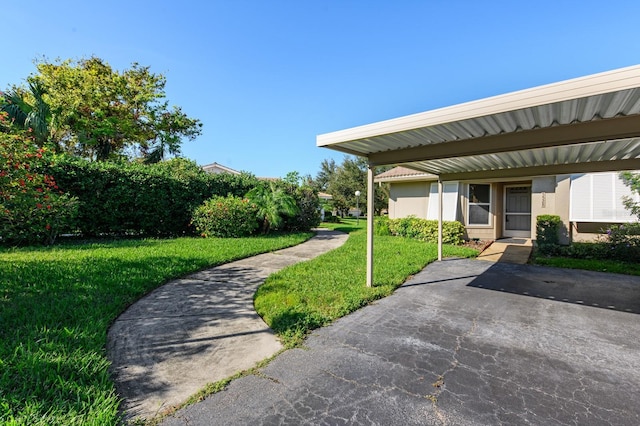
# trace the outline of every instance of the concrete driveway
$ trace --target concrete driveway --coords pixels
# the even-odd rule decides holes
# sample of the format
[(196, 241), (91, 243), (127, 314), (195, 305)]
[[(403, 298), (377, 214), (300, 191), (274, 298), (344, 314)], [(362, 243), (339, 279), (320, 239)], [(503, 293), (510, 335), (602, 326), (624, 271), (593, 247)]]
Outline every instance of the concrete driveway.
[(470, 260), (449, 260), (433, 263), (390, 296), (310, 335), (306, 348), (286, 351), (258, 373), (234, 381), (226, 390), (182, 410), (162, 423), (166, 425), (253, 425), (257, 424), (296, 425), (633, 425), (640, 425), (640, 277)]

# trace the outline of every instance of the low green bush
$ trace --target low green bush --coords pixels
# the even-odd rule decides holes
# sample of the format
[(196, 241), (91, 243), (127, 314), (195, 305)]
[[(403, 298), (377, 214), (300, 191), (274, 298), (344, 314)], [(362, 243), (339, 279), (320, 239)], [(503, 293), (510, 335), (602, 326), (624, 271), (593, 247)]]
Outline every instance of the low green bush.
[(319, 225), (321, 220), (320, 215), (320, 202), (316, 192), (311, 188), (307, 186), (298, 186), (289, 184), (281, 180), (279, 184), (284, 186), (285, 191), (292, 196), (298, 209), (297, 215), (289, 216), (284, 215), (283, 219), (282, 230), (290, 232), (297, 232), (301, 231), (305, 232)]
[[(413, 216), (403, 218), (393, 219), (389, 219), (389, 227), (391, 234), (433, 243), (438, 243), (438, 220), (433, 220), (421, 219)], [(463, 224), (457, 221), (443, 221), (443, 244), (462, 244), (465, 230)]]
[(331, 223), (340, 223), (341, 220), (339, 216), (331, 214), (332, 213), (326, 213), (325, 216), (324, 222)]
[(390, 219), (386, 216), (375, 217), (374, 224), (374, 235), (379, 236), (387, 236), (392, 235), (390, 227)]
[(541, 253), (547, 255), (558, 255), (563, 249), (559, 244), (559, 233), (561, 222), (560, 216), (554, 215), (540, 215), (536, 217), (536, 240), (537, 250)]
[(254, 204), (245, 199), (231, 195), (224, 197), (216, 196), (208, 200), (196, 209), (193, 214), (192, 223), (195, 228), (201, 236), (206, 237), (238, 238), (250, 235), (256, 231), (259, 227), (257, 216), (258, 209)]
[(538, 244), (537, 251), (541, 255), (549, 257), (553, 256), (577, 259), (594, 260), (610, 260), (628, 262), (637, 262), (640, 258), (640, 224), (635, 223), (631, 224), (625, 224), (613, 225), (606, 229), (598, 241), (592, 242), (575, 242), (567, 246), (563, 246), (556, 244)]
[(636, 261), (640, 260), (640, 223), (631, 223), (627, 224), (618, 224), (610, 226), (606, 231), (606, 235), (605, 239), (609, 246), (609, 258), (624, 261)]

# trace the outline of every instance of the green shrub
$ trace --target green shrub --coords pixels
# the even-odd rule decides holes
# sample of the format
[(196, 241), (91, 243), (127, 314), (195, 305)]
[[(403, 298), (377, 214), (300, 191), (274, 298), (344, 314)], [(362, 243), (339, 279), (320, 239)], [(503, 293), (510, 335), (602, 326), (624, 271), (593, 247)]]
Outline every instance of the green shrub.
[(0, 133), (0, 244), (11, 245), (53, 244), (59, 234), (70, 229), (77, 210), (77, 203), (75, 199), (60, 191), (55, 179), (42, 171), (43, 167), (53, 161), (52, 153), (47, 148), (38, 148), (25, 137)]
[(177, 236), (194, 233), (190, 225), (192, 212), (206, 200), (215, 195), (224, 196), (230, 194), (241, 196), (258, 183), (258, 179), (248, 174), (234, 175), (224, 173), (217, 175), (207, 173), (193, 162), (185, 159), (175, 159), (151, 165), (128, 163), (89, 162), (78, 158), (63, 158), (51, 167), (49, 173), (54, 176), (60, 188), (76, 197), (79, 202), (77, 228), (83, 235), (92, 236), (103, 234), (133, 234), (155, 236)]
[(325, 217), (324, 222), (331, 223), (340, 223), (340, 217), (336, 215), (334, 215), (330, 213), (325, 213)]
[(374, 235), (379, 236), (387, 236), (392, 235), (390, 228), (390, 219), (386, 216), (380, 216), (375, 218), (374, 223)]
[(297, 214), (290, 216), (283, 216), (283, 220), (282, 229), (286, 231), (307, 231), (319, 225), (321, 220), (320, 215), (320, 202), (317, 193), (311, 188), (307, 186), (298, 186), (289, 184), (281, 180), (279, 184), (284, 186), (286, 192), (294, 198), (298, 210)]
[(628, 224), (618, 224), (610, 226), (606, 231), (605, 241), (609, 244), (608, 257), (612, 259), (624, 261), (633, 261), (637, 262), (640, 258), (640, 223), (632, 223)]
[(548, 256), (558, 256), (579, 259), (612, 260), (630, 262), (637, 262), (640, 257), (640, 224), (635, 223), (631, 224), (613, 225), (605, 230), (605, 234), (597, 242), (575, 242), (567, 246), (562, 246), (555, 244), (545, 244), (538, 247), (539, 253)]
[(557, 255), (564, 250), (559, 245), (559, 233), (561, 222), (561, 218), (556, 215), (539, 215), (536, 219), (536, 240), (537, 250), (541, 253), (547, 255)]
[(229, 237), (235, 238), (247, 236), (253, 233), (259, 228), (259, 224), (256, 218), (258, 208), (248, 200), (231, 195), (224, 197), (216, 196), (208, 200), (196, 209), (193, 215), (192, 223), (197, 231), (204, 237), (220, 237), (224, 238)]
[(559, 245), (559, 233), (561, 222), (560, 216), (554, 215), (539, 215), (536, 219), (536, 241), (538, 245)]
[(610, 249), (608, 244), (600, 242), (576, 242), (566, 246), (556, 246), (557, 255), (580, 259), (604, 259), (608, 257)]
[[(437, 243), (438, 239), (438, 220), (433, 220), (421, 219), (414, 216), (389, 220), (389, 229), (392, 234), (404, 237), (416, 239), (431, 243)], [(465, 230), (463, 224), (457, 221), (443, 221), (443, 244), (461, 244), (463, 241), (463, 237)]]

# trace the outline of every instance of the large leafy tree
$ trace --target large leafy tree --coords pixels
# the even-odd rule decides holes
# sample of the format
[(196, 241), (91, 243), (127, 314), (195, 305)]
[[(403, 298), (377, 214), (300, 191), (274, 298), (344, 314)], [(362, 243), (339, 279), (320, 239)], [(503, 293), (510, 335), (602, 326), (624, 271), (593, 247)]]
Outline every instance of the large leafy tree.
[[(152, 73), (149, 68), (135, 63), (130, 68), (120, 72), (113, 69), (108, 63), (97, 57), (91, 57), (77, 61), (68, 60), (51, 62), (44, 59), (36, 63), (37, 72), (27, 78), (28, 85), (41, 90), (41, 99), (48, 107), (48, 116), (49, 135), (59, 150), (67, 151), (83, 157), (95, 160), (108, 160), (126, 156), (130, 157), (141, 156), (148, 162), (157, 162), (169, 155), (179, 154), (183, 139), (192, 140), (200, 135), (202, 125), (199, 120), (188, 117), (179, 107), (169, 107), (164, 90), (166, 79), (162, 74)], [(26, 104), (39, 105), (34, 96), (30, 96), (26, 89), (14, 88), (10, 91), (28, 94)]]
[(316, 177), (313, 181), (313, 186), (318, 192), (322, 192), (327, 191), (329, 182), (336, 172), (337, 170), (337, 165), (333, 159), (324, 159), (321, 163), (319, 172), (317, 173)]
[[(336, 167), (334, 172), (330, 176), (325, 190), (332, 195), (332, 202), (335, 208), (343, 215), (347, 214), (350, 208), (358, 206), (365, 213), (367, 209), (366, 197), (367, 187), (367, 160), (362, 157), (345, 156), (342, 164)], [(376, 185), (374, 189), (375, 198), (374, 203), (375, 214), (388, 206), (388, 189), (386, 185)], [(387, 167), (378, 167), (376, 171), (381, 172), (389, 168)], [(361, 194), (359, 198), (354, 194), (359, 190)], [(322, 163), (324, 168), (325, 162)]]

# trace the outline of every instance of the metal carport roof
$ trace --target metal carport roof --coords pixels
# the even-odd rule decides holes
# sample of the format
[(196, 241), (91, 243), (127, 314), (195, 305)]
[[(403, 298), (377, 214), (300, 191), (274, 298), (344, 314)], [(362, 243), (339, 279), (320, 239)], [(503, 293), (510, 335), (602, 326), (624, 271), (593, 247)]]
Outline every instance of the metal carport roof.
[[(374, 166), (397, 164), (439, 176), (440, 180), (456, 180), (486, 178), (534, 176), (567, 173), (640, 169), (640, 65), (638, 65), (420, 113), (317, 136), (317, 146), (366, 157), (369, 164), (369, 193), (372, 192)], [(367, 284), (371, 284), (372, 277), (368, 268)], [(373, 223), (371, 217), (367, 232), (371, 233)], [(371, 236), (367, 251), (372, 251), (372, 234)]]

